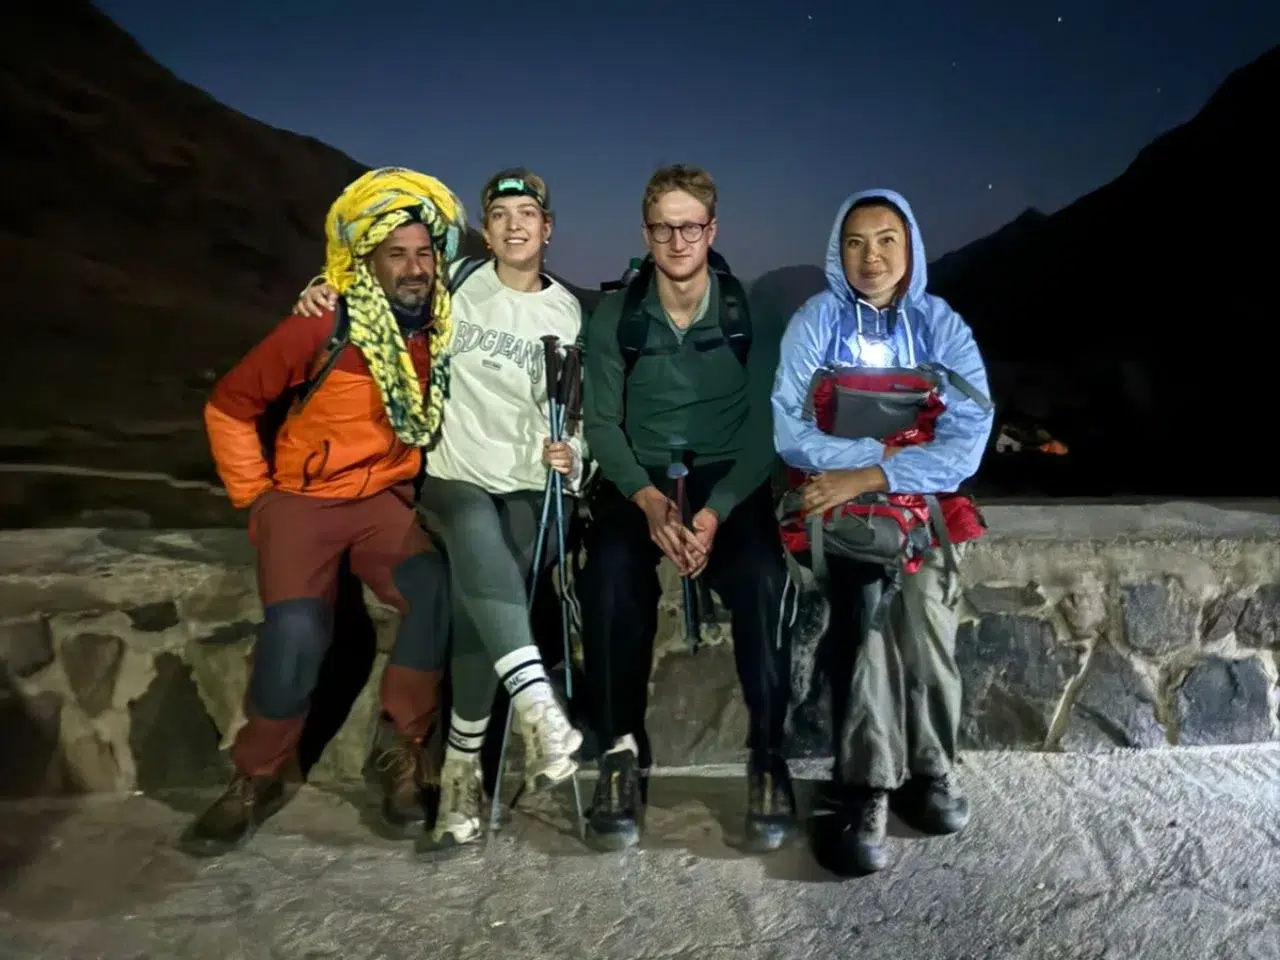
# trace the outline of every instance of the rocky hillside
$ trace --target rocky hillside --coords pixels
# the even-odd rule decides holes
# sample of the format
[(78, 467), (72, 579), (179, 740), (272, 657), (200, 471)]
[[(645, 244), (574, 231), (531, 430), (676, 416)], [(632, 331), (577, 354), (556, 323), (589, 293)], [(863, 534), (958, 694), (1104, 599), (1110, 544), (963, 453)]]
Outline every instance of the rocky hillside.
[(1260, 285), (1278, 261), (1274, 214), (1280, 207), (1280, 182), (1275, 175), (1280, 152), (1265, 136), (1280, 100), (1279, 46), (1231, 75), (1196, 117), (1149, 144), (1119, 178), (1048, 217), (1026, 213), (1017, 222), (930, 265), (932, 290), (946, 297), (971, 322), (990, 362), (998, 400), (1046, 422), (1069, 443), (1081, 493), (1121, 492), (1275, 495), (1275, 479), (1252, 469), (1252, 463), (1273, 440), (1257, 426), (1273, 422), (1274, 386), (1253, 361), (1273, 353), (1280, 316), (1277, 300)]
[(326, 144), (257, 122), (215, 101), (154, 61), (129, 36), (85, 0), (48, 0), (4, 16), (5, 43), (0, 48), (0, 131), (9, 147), (0, 160), (0, 261), (7, 293), (6, 345), (0, 353), (0, 381), (6, 386), (0, 430), (73, 429), (119, 428), (134, 420), (194, 420), (207, 387), (207, 373), (227, 366), (277, 319), (323, 258), (323, 216), (338, 191), (366, 168)]

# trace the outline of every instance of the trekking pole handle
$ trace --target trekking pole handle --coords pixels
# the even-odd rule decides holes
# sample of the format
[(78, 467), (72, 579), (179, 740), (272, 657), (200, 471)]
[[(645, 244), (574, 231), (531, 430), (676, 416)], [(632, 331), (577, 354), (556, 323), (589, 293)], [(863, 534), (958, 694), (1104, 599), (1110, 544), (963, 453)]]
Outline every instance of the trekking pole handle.
[(557, 386), (557, 400), (561, 408), (562, 432), (572, 436), (581, 420), (582, 389), (581, 391), (582, 353), (581, 348), (577, 343), (566, 346)]
[(548, 399), (554, 399), (557, 394), (561, 370), (561, 362), (559, 344), (559, 338), (554, 335), (545, 335), (540, 338), (543, 344), (544, 360), (544, 373)]
[(548, 411), (552, 441), (557, 443), (561, 439), (559, 435), (557, 407), (558, 390), (561, 368), (558, 336), (544, 334), (541, 338), (544, 355), (544, 376), (547, 395)]

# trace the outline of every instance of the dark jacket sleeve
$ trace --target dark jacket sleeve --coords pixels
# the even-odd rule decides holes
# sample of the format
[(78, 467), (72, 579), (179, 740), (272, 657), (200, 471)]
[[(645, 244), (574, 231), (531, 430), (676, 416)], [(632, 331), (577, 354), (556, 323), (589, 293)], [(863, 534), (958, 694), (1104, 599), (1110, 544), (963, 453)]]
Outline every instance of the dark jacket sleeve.
[(584, 436), (602, 475), (616, 486), (622, 495), (629, 498), (651, 482), (648, 475), (638, 462), (623, 429), (623, 394), (624, 366), (617, 340), (617, 333), (622, 300), (622, 291), (604, 297), (587, 323), (585, 371), (583, 381), (583, 422)]
[(740, 455), (732, 468), (712, 490), (706, 505), (715, 510), (722, 522), (734, 508), (770, 478), (777, 462), (772, 435), (772, 412), (771, 397), (774, 379), (779, 361), (781, 336), (787, 319), (772, 303), (752, 297), (749, 306), (752, 329), (752, 340), (746, 368), (747, 378), (748, 412), (738, 429)]

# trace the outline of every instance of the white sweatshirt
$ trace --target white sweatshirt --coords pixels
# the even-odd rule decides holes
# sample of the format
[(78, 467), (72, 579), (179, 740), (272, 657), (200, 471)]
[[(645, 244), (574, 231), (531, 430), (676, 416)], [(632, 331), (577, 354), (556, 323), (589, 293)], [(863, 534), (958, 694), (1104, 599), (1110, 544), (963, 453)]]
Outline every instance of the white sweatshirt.
[[(513, 290), (500, 282), (492, 260), (475, 270), (453, 297), (454, 332), (448, 350), (451, 365), (450, 394), (445, 401), (440, 441), (427, 455), (426, 472), (434, 478), (466, 481), (494, 494), (545, 489), (548, 468), (542, 464), (543, 442), (550, 434), (543, 336), (554, 333), (565, 347), (576, 342), (582, 323), (580, 302), (554, 279), (546, 289), (530, 293)], [(586, 451), (580, 432), (569, 440), (576, 453), (575, 471), (565, 480), (566, 491), (578, 491)]]

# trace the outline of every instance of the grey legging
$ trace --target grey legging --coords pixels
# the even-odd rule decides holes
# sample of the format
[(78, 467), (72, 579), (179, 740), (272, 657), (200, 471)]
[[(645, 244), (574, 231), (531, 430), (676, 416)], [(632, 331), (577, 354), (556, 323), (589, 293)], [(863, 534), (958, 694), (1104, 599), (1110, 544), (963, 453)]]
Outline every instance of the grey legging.
[[(453, 710), (462, 721), (481, 721), (489, 716), (498, 681), (493, 663), (508, 653), (535, 644), (527, 610), (527, 584), (534, 551), (543, 493), (528, 491), (492, 495), (476, 485), (462, 481), (425, 478), (420, 498), (430, 529), (441, 539), (450, 567), (453, 614), (453, 650), (451, 658)], [(544, 544), (543, 568), (557, 558), (553, 524)]]

